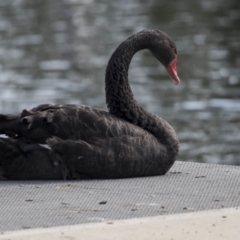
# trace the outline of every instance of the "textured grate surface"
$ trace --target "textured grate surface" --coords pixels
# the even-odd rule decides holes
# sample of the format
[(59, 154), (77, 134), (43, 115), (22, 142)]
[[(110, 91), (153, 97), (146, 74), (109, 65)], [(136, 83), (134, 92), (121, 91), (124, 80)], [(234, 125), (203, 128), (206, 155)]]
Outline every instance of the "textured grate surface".
[(122, 219), (160, 215), (167, 214), (232, 207), (240, 207), (240, 167), (208, 164), (176, 162), (170, 172), (164, 176), (128, 179), (106, 180), (63, 181), (26, 181), (0, 182), (0, 231), (67, 225), (92, 222), (109, 221), (116, 219)]

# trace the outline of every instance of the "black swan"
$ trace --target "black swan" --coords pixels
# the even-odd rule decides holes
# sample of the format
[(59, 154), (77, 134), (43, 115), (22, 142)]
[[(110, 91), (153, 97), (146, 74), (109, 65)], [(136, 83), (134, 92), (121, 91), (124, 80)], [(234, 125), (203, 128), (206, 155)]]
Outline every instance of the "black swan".
[[(165, 120), (150, 113), (138, 104), (134, 97), (128, 82), (128, 70), (132, 58), (137, 51), (144, 49), (149, 49), (153, 55), (164, 65), (171, 78), (177, 84), (181, 83), (176, 71), (177, 51), (174, 42), (166, 33), (158, 30), (144, 30), (128, 38), (115, 50), (108, 63), (106, 70), (106, 100), (109, 112), (99, 109), (82, 105), (70, 105), (44, 104), (30, 110), (24, 110), (18, 115), (0, 115), (0, 134), (5, 134), (9, 138), (0, 138), (0, 179), (72, 179), (95, 178), (120, 178), (163, 175), (170, 169), (177, 157), (179, 148), (178, 138), (174, 130)], [(48, 144), (44, 148), (41, 144)]]

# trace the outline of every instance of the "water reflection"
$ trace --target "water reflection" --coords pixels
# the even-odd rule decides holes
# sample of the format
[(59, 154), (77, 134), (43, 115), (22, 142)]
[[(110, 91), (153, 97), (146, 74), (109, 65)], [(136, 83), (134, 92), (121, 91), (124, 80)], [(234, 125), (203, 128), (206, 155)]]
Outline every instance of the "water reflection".
[(48, 102), (85, 104), (105, 108), (104, 83), (104, 73), (107, 62), (113, 50), (126, 38), (137, 31), (148, 28), (156, 28), (168, 32), (174, 39), (178, 47), (179, 58), (178, 67), (182, 85), (175, 87), (169, 80), (165, 71), (147, 51), (140, 52), (134, 57), (129, 74), (133, 90), (138, 101), (150, 111), (165, 118), (173, 125), (179, 136), (181, 143), (181, 149), (179, 160), (188, 161), (208, 162), (240, 165), (240, 153), (239, 149), (240, 137), (239, 121), (240, 117), (240, 2), (235, 0), (226, 1), (222, 0), (180, 1), (176, 2), (153, 0), (114, 1), (64, 0), (57, 1), (49, 0), (14, 0), (10, 1), (0, 0), (0, 112), (17, 112), (25, 108), (30, 108), (38, 104)]

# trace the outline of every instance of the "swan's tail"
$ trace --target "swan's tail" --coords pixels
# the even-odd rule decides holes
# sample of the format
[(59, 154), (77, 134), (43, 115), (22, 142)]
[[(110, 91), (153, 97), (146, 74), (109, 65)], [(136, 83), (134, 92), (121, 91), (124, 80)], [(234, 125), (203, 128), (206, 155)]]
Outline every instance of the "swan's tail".
[(7, 178), (6, 169), (12, 164), (13, 158), (14, 160), (16, 156), (19, 155), (19, 151), (16, 147), (17, 145), (13, 143), (12, 142), (10, 139), (2, 138), (0, 138), (0, 180), (8, 179)]
[(12, 115), (8, 114), (4, 115), (5, 114), (0, 114), (0, 134), (6, 134), (8, 136), (14, 137), (17, 133), (19, 131), (19, 127), (18, 123), (19, 115)]
[(40, 179), (42, 180), (46, 179), (50, 180), (59, 179), (63, 179), (62, 170), (61, 165), (55, 164), (56, 158), (56, 154), (51, 154), (49, 150), (42, 147), (37, 144), (27, 142), (24, 139), (16, 140), (9, 138), (0, 138), (0, 180), (36, 180)]

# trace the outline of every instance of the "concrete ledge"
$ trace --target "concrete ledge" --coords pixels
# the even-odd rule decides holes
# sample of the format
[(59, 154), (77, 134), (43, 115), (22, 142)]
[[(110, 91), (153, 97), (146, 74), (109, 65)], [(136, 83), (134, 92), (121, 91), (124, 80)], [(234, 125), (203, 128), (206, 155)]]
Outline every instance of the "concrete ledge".
[(5, 240), (38, 240), (73, 239), (86, 239), (91, 240), (95, 239), (100, 240), (130, 240), (134, 239), (143, 240), (160, 240), (168, 240), (172, 239), (183, 240), (200, 240), (204, 239), (221, 240), (238, 239), (240, 235), (239, 218), (240, 220), (240, 210), (236, 208), (232, 208), (228, 209), (216, 210), (201, 212), (189, 213), (145, 218), (111, 221), (100, 223), (94, 223), (60, 227), (56, 227), (45, 229), (37, 229), (23, 230), (11, 232), (4, 232), (0, 235), (0, 239)]

